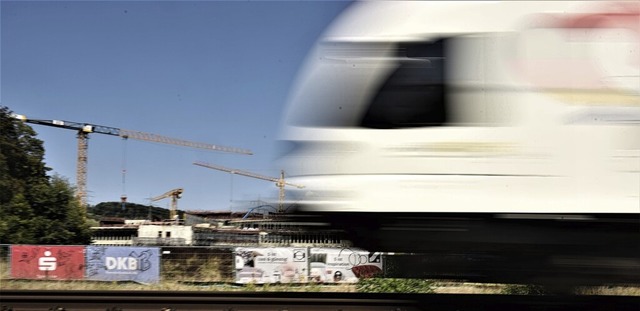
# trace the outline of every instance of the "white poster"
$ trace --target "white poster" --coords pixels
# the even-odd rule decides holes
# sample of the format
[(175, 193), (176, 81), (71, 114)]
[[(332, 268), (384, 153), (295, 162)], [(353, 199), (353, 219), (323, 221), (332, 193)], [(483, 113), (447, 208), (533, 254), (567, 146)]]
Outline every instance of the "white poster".
[(273, 283), (303, 283), (308, 281), (308, 257), (306, 248), (235, 248), (235, 259), (236, 283), (254, 283), (258, 284)]
[(381, 275), (383, 271), (382, 254), (377, 252), (373, 253), (365, 251), (346, 248), (341, 249), (325, 248), (311, 248), (309, 252), (309, 279), (311, 282), (330, 283), (353, 283), (357, 282), (359, 278), (366, 278)]

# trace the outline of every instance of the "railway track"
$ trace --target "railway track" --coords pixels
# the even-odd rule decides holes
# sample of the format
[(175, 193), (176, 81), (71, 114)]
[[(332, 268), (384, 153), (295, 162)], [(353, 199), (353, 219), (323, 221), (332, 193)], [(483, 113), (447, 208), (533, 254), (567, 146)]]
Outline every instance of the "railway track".
[(36, 291), (3, 290), (0, 294), (1, 311), (52, 310), (65, 311), (88, 310), (121, 311), (150, 310), (184, 310), (260, 311), (264, 310), (285, 311), (304, 310), (317, 311), (353, 311), (357, 310), (390, 311), (431, 310), (435, 311), (466, 310), (640, 310), (640, 297), (616, 296), (533, 296), (458, 294), (375, 294), (329, 293), (265, 292), (256, 293), (236, 292), (179, 292), (157, 291)]

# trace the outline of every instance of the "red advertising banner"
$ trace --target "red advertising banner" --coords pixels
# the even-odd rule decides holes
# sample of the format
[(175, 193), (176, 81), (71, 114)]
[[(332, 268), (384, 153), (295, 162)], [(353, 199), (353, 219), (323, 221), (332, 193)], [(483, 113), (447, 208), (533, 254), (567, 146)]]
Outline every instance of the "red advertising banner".
[(34, 279), (51, 279), (64, 280), (83, 279), (85, 272), (85, 263), (84, 246), (43, 246), (21, 245), (13, 245), (11, 248), (11, 275), (13, 278)]

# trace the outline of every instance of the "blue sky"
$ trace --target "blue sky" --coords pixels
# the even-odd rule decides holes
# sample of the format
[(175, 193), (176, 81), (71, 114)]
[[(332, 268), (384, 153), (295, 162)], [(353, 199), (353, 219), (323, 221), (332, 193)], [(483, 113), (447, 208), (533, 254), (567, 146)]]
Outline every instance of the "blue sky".
[[(292, 83), (306, 54), (323, 30), (350, 3), (339, 1), (258, 1), (254, 2), (224, 1), (175, 2), (155, 1), (85, 1), (19, 2), (1, 1), (1, 71), (0, 104), (30, 118), (83, 122), (151, 133), (188, 140), (249, 149), (255, 152), (252, 156), (218, 153), (139, 141), (92, 133), (89, 140), (88, 199), (90, 204), (117, 200), (124, 193), (132, 203), (149, 204), (149, 198), (181, 186), (185, 191), (178, 205), (181, 210), (228, 210), (232, 202), (235, 209), (240, 202), (277, 197), (277, 188), (270, 182), (229, 174), (192, 165), (192, 161), (203, 161), (271, 176), (278, 176), (280, 168), (275, 166), (276, 142), (281, 115)], [(74, 131), (32, 124), (46, 148), (46, 164), (56, 173), (75, 183), (76, 165), (76, 140)], [(153, 204), (162, 207), (169, 207), (168, 199)], [(127, 171), (123, 183), (123, 167)]]

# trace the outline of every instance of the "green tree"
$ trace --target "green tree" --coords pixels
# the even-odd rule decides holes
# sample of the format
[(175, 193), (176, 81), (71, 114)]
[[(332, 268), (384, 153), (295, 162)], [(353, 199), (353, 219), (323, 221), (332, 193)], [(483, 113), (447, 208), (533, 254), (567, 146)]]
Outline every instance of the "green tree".
[(87, 224), (84, 210), (74, 196), (74, 190), (67, 180), (57, 176), (50, 177), (47, 173), (50, 169), (44, 164), (44, 156), (45, 152), (42, 141), (36, 138), (36, 134), (31, 127), (13, 118), (10, 110), (6, 107), (0, 107), (0, 243), (19, 244), (86, 244), (90, 242), (90, 232)]

